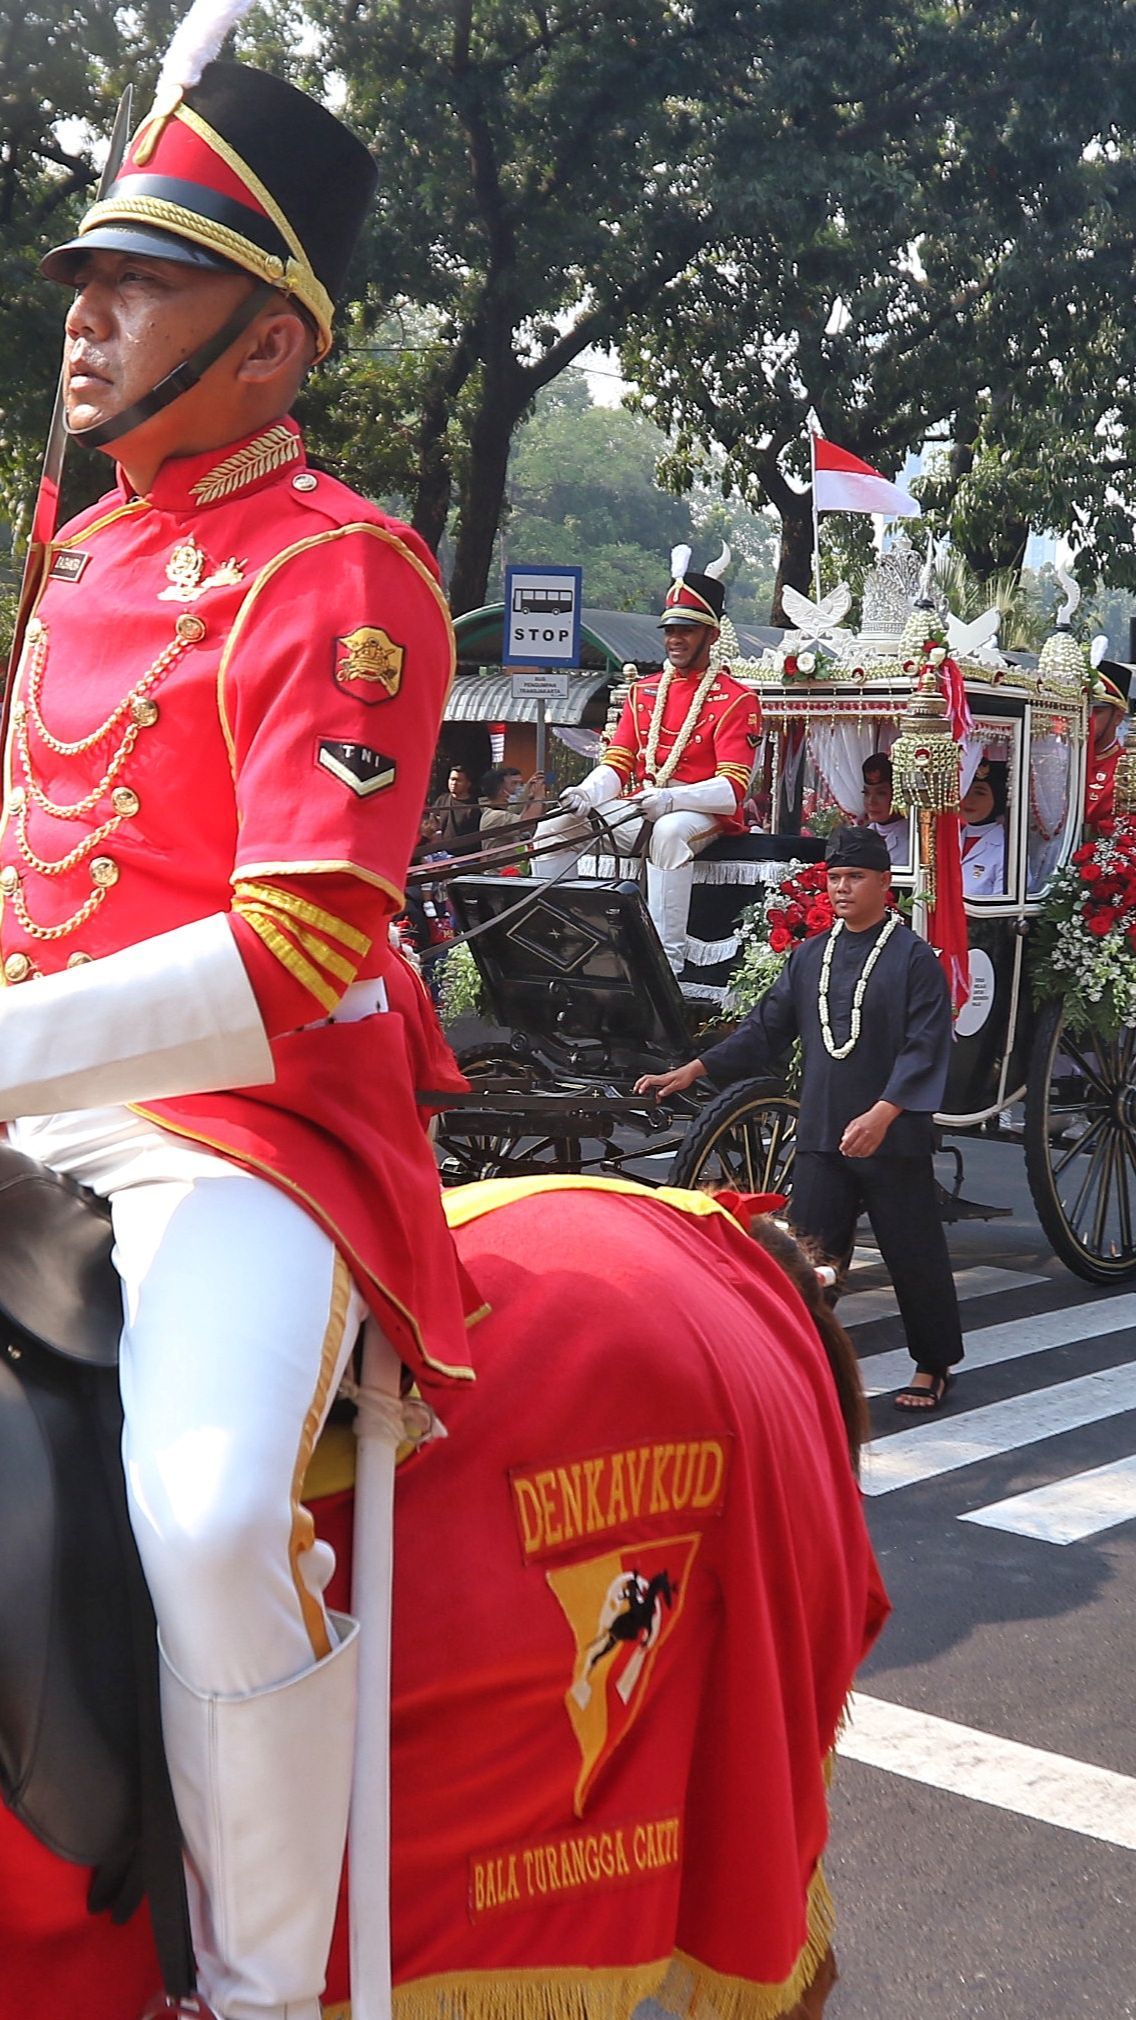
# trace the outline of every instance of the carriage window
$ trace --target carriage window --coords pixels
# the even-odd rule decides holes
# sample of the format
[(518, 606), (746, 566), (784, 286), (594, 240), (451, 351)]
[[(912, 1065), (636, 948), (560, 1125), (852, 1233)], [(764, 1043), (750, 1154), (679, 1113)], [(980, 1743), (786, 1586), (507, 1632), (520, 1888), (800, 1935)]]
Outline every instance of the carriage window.
[(1013, 783), (1013, 747), (1002, 725), (976, 723), (972, 734), (963, 739), (961, 823), (963, 889), (966, 900), (1003, 897), (1012, 887), (1008, 846), (1010, 809)]
[(892, 804), (891, 764), (887, 752), (898, 731), (894, 722), (791, 722), (780, 737), (776, 830), (785, 835), (803, 834), (824, 837), (840, 825), (873, 825), (885, 840), (894, 866), (911, 866), (910, 822)]
[(1072, 759), (1068, 724), (1059, 717), (1036, 719), (1030, 749), (1029, 802), (1026, 857), (1027, 895), (1038, 895), (1044, 890), (1060, 862), (1063, 836), (1068, 812)]

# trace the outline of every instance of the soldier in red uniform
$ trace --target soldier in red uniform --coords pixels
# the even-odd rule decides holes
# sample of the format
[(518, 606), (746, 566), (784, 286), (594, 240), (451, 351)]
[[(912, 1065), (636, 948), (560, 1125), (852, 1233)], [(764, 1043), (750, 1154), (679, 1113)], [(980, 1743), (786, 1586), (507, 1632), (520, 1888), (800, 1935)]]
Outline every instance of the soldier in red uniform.
[[(615, 839), (629, 849), (644, 820), (651, 824), (646, 864), (648, 905), (671, 967), (682, 973), (695, 856), (719, 834), (745, 832), (741, 810), (760, 733), (760, 709), (754, 692), (733, 678), (714, 656), (724, 608), (724, 590), (719, 576), (729, 562), (729, 549), (704, 574), (688, 572), (689, 547), (672, 553), (673, 576), (662, 618), (667, 664), (634, 683), (601, 764), (561, 798), (570, 811), (543, 825), (541, 837), (579, 836), (579, 815), (606, 808)], [(577, 852), (567, 849), (536, 857), (536, 874), (551, 877), (570, 869)], [(610, 804), (622, 796), (628, 803), (627, 812)]]
[(1096, 680), (1091, 711), (1091, 738), (1087, 764), (1085, 818), (1088, 825), (1094, 826), (1113, 817), (1116, 767), (1124, 746), (1118, 736), (1120, 725), (1127, 717), (1133, 668), (1122, 663), (1103, 660), (1096, 667)]
[(75, 291), (66, 324), (65, 379), (68, 429), (115, 458), (114, 488), (55, 540), (14, 683), (0, 846), (0, 1111), (15, 1142), (109, 1198), (124, 1296), (124, 1455), (131, 1515), (159, 1624), (166, 1747), (185, 1844), (203, 2010), (230, 2020), (316, 2020), (336, 1899), (352, 1769), (358, 1631), (322, 1599), (331, 1567), (298, 1500), (305, 1465), (363, 1320), (372, 1314), (370, 1357), (396, 1437), (400, 1363), (425, 1381), (468, 1377), (465, 1298), (413, 1092), (442, 1072), (421, 987), (389, 947), (454, 661), (453, 636), (432, 556), (414, 534), (309, 465), (289, 410), (309, 365), (330, 346), (332, 305), (376, 180), (366, 148), (321, 106), (274, 78), (239, 65), (212, 63), (163, 98), (134, 138), (117, 181), (43, 270)]

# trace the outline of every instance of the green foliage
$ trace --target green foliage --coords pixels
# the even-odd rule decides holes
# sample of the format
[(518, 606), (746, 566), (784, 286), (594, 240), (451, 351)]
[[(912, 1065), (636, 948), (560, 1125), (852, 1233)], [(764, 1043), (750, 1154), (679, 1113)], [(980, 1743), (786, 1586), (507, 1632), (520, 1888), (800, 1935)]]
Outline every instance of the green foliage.
[(767, 605), (772, 582), (775, 537), (772, 523), (701, 490), (689, 500), (678, 500), (656, 483), (656, 467), (666, 448), (665, 438), (646, 418), (622, 408), (594, 406), (584, 380), (568, 375), (540, 395), (514, 440), (494, 574), (490, 578), (489, 595), (500, 596), (505, 563), (533, 561), (583, 565), (585, 603), (591, 607), (648, 611), (656, 607), (665, 587), (670, 550), (680, 540), (693, 544), (698, 564), (709, 560), (727, 539), (734, 558), (727, 576), (730, 615), (751, 622)]
[(483, 985), (470, 948), (467, 943), (458, 943), (447, 952), (442, 963), (439, 1008), (440, 1019), (445, 1029), (461, 1017), (481, 1015), (484, 1007)]
[(18, 596), (15, 590), (0, 588), (0, 687), (3, 681), (3, 671), (7, 665), (10, 654), (14, 634), (18, 602)]
[[(1026, 12), (1013, 0), (952, 7), (895, 3), (868, 10), (843, 7), (835, 17), (848, 60), (827, 70), (823, 24), (808, 6), (790, 34), (795, 55), (784, 71), (781, 182), (769, 181), (773, 206), (738, 201), (722, 210), (722, 236), (624, 332), (624, 367), (675, 435), (669, 475), (679, 488), (719, 453), (727, 481), (749, 499), (774, 503), (787, 529), (783, 570), (804, 589), (811, 550), (804, 415), (814, 404), (829, 436), (890, 475), (932, 435), (951, 446), (921, 490), (935, 529), (949, 531), (979, 575), (1020, 567), (1029, 525), (1069, 530), (1086, 576), (1136, 584), (1131, 473), (1136, 453), (1136, 328), (1129, 310), (1131, 247), (1136, 221), (1136, 152), (1130, 118), (1134, 57), (1130, 13), (1120, 0), (1043, 0)], [(828, 116), (829, 130), (818, 152), (784, 139), (800, 116), (796, 94), (807, 74)]]

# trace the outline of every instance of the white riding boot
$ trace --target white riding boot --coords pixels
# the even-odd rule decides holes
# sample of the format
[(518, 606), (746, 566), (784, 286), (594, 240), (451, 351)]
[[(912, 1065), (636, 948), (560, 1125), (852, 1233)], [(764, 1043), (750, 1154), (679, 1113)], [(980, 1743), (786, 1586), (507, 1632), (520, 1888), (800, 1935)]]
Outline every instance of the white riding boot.
[(285, 1683), (235, 1698), (197, 1693), (162, 1656), (162, 1718), (172, 1786), (185, 1846), (192, 1923), (202, 1996), (220, 2020), (318, 2020), (347, 1830), (356, 1721), (358, 1630), (354, 1620), (332, 1615), (338, 1645), (328, 1657)]
[(647, 898), (648, 908), (662, 944), (668, 963), (677, 976), (681, 974), (686, 956), (688, 920), (694, 873), (694, 863), (692, 858), (685, 863), (672, 867), (662, 867), (648, 860), (647, 871)]

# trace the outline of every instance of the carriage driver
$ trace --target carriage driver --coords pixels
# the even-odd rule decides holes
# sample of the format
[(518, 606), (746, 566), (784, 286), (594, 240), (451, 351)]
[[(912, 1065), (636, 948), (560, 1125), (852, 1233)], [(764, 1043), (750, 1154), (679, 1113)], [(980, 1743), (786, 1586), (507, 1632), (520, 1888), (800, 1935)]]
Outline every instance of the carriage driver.
[[(577, 846), (536, 856), (533, 870), (543, 878), (570, 872), (578, 856), (579, 816), (599, 808), (614, 817), (612, 835), (625, 850), (633, 847), (645, 819), (651, 829), (647, 852), (647, 902), (669, 964), (680, 975), (685, 961), (694, 857), (718, 835), (745, 832), (741, 811), (760, 734), (760, 709), (753, 691), (734, 679), (714, 656), (725, 604), (721, 575), (730, 561), (728, 546), (704, 574), (689, 572), (690, 548), (678, 547), (671, 556), (673, 578), (660, 622), (665, 636), (666, 665), (634, 683), (601, 764), (560, 798), (570, 811), (541, 824), (540, 838), (576, 839)], [(613, 803), (627, 795), (634, 811), (623, 815)]]
[(314, 100), (252, 67), (211, 61), (142, 122), (115, 183), (42, 270), (73, 291), (66, 319), (65, 394), (68, 431), (112, 457), (114, 487), (56, 538), (15, 681), (0, 862), (0, 1112), (15, 1143), (109, 1199), (124, 1303), (121, 1367), (129, 1507), (159, 1626), (164, 1737), (185, 1849), (201, 1997), (183, 2010), (233, 2020), (317, 2020), (339, 1883), (353, 1761), (359, 1632), (322, 1601), (331, 1566), (300, 1500), (307, 1459), (368, 1310), (375, 1387), (386, 1390), (392, 1439), (401, 1362), (423, 1380), (469, 1377), (462, 1276), (442, 1215), (436, 1172), (415, 1108), (411, 1060), (427, 1041), (421, 989), (387, 943), (416, 835), (455, 654), (433, 558), (415, 534), (308, 464), (290, 409), (310, 364), (330, 347), (332, 306), (377, 180), (363, 144)]
[(1113, 817), (1116, 769), (1124, 747), (1120, 732), (1128, 716), (1133, 669), (1130, 665), (1103, 659), (1095, 668), (1095, 682), (1091, 698), (1091, 734), (1086, 777), (1085, 819), (1090, 828)]

